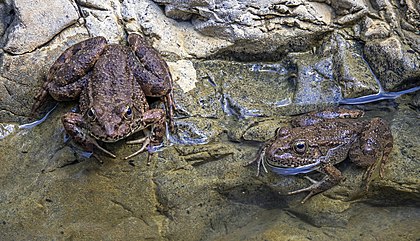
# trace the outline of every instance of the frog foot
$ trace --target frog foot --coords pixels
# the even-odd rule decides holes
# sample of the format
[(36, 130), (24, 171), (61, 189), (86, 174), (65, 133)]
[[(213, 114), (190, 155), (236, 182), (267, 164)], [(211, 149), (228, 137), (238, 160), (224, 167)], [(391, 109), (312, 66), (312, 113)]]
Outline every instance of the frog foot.
[(298, 194), (299, 193), (309, 191), (309, 193), (301, 202), (302, 204), (306, 202), (308, 199), (316, 194), (321, 192), (324, 191), (323, 185), (328, 177), (327, 176), (322, 179), (321, 181), (317, 181), (307, 176), (303, 176), (313, 184), (308, 187), (293, 191), (289, 192), (288, 191), (288, 195)]
[(135, 156), (146, 150), (150, 143), (151, 143), (150, 138), (150, 136), (147, 136), (136, 140), (125, 142), (128, 144), (142, 144), (142, 146), (139, 150), (124, 158), (124, 160), (126, 160)]
[[(109, 151), (99, 145), (96, 141), (92, 141), (92, 144), (94, 144), (96, 148), (97, 148), (103, 152), (107, 154), (113, 158), (116, 158), (116, 155), (115, 155)], [(103, 162), (102, 160), (98, 159), (99, 158), (95, 156), (95, 158), (97, 158), (99, 162)]]

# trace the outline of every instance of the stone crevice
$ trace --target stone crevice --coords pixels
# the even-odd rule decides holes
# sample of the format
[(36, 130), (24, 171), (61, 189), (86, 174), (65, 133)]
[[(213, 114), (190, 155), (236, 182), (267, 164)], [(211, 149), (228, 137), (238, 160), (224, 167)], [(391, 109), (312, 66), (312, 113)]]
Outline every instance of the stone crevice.
[[(83, 2), (79, 0), (76, 0), (76, 4), (77, 4), (80, 10), (82, 7), (92, 10), (103, 11), (111, 11), (107, 7), (96, 4), (92, 2), (86, 1)], [(78, 11), (82, 12), (82, 10), (81, 10)]]

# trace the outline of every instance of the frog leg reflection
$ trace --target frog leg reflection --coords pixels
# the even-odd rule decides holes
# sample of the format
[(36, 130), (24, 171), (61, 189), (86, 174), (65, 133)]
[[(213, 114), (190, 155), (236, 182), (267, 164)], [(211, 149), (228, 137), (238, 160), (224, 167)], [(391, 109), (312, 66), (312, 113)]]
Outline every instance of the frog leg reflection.
[[(62, 122), (67, 133), (73, 140), (85, 150), (91, 152), (96, 148), (116, 159), (116, 156), (112, 153), (100, 146), (95, 139), (88, 134), (84, 129), (84, 122), (83, 117), (80, 113), (75, 113), (69, 112), (71, 113), (65, 113), (62, 117)], [(99, 160), (98, 157), (95, 158)]]
[(261, 168), (261, 166), (262, 166), (265, 173), (268, 173), (268, 171), (266, 167), (264, 162), (265, 158), (265, 151), (269, 144), (264, 144), (259, 150), (257, 154), (257, 157), (251, 161), (244, 165), (244, 166), (248, 166), (256, 162), (257, 164), (257, 172), (256, 176), (259, 176)]
[(309, 198), (317, 194), (327, 190), (334, 186), (338, 183), (343, 179), (343, 177), (340, 171), (332, 165), (331, 164), (327, 164), (322, 168), (320, 170), (321, 172), (326, 174), (326, 175), (321, 181), (317, 181), (313, 179), (306, 176), (304, 177), (310, 181), (313, 184), (308, 187), (294, 191), (288, 192), (288, 195), (291, 195), (303, 192), (309, 191), (309, 194), (300, 202), (302, 203), (306, 202)]
[[(139, 150), (124, 158), (126, 160), (135, 156), (145, 151), (150, 146), (157, 146), (161, 144), (165, 135), (165, 114), (164, 110), (158, 109), (153, 109), (146, 111), (143, 115), (144, 126), (147, 127), (152, 125), (152, 130), (151, 132), (144, 128), (145, 137), (135, 140), (126, 142), (128, 144), (142, 144), (142, 146)], [(150, 159), (151, 151), (149, 151), (149, 155), (148, 160)]]

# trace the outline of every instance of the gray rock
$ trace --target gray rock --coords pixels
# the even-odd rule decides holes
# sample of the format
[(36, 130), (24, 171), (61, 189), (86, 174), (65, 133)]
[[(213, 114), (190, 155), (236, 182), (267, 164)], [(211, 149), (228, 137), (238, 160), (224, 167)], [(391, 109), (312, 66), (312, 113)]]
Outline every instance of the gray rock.
[(0, 36), (3, 36), (4, 32), (6, 31), (7, 27), (12, 21), (13, 19), (12, 20), (13, 15), (11, 13), (13, 10), (12, 4), (10, 0), (6, 1), (4, 1), (0, 3)]
[(335, 38), (336, 50), (332, 53), (334, 79), (339, 82), (341, 89), (344, 98), (351, 98), (378, 93), (380, 89), (379, 84), (370, 67), (364, 59), (363, 60), (362, 46), (354, 41), (346, 40), (340, 35), (336, 35)]
[(81, 13), (83, 17), (84, 26), (88, 29), (90, 36), (107, 36), (107, 41), (116, 43), (120, 42), (125, 43), (125, 34), (124, 25), (120, 24), (122, 17), (120, 11), (116, 11), (119, 6), (115, 1), (86, 1), (82, 0), (77, 2), (80, 8)]
[(397, 37), (392, 37), (385, 40), (376, 40), (368, 42), (365, 46), (364, 53), (372, 69), (381, 82), (385, 90), (390, 91), (394, 91), (416, 86), (419, 85), (420, 69), (419, 54), (401, 43)]
[(13, 54), (20, 54), (32, 51), (42, 46), (49, 41), (60, 32), (67, 27), (75, 23), (79, 17), (77, 8), (73, 1), (69, 0), (62, 0), (58, 1), (14, 1), (13, 5), (14, 13), (14, 20), (8, 28), (6, 33), (7, 39), (3, 48), (6, 51)]
[[(293, 49), (305, 48), (321, 34), (331, 30), (329, 26), (331, 19), (331, 11), (324, 6), (317, 3), (300, 1), (291, 1), (279, 3), (275, 1), (251, 2), (223, 1), (154, 1), (165, 5), (165, 12), (167, 16), (177, 19), (181, 19), (185, 20), (190, 19), (196, 30), (208, 36), (221, 37), (233, 42), (240, 42), (240, 45), (233, 45), (229, 50), (242, 53), (267, 53), (274, 52), (279, 48), (283, 48), (287, 46)], [(310, 28), (317, 31), (308, 31)]]

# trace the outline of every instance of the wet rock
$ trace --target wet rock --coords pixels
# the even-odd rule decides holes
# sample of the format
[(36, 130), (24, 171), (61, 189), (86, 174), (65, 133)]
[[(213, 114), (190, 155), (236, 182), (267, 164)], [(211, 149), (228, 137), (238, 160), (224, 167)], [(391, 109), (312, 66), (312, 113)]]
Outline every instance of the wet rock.
[(173, 73), (173, 77), (175, 81), (174, 93), (178, 116), (189, 117), (222, 118), (223, 114), (221, 106), (221, 93), (217, 91), (214, 81), (212, 79), (210, 71), (196, 69), (197, 67), (190, 61), (179, 61), (169, 65), (171, 69), (177, 68)]
[(3, 139), (8, 136), (14, 132), (15, 132), (18, 127), (17, 125), (11, 124), (1, 123), (0, 126), (0, 139)]
[(239, 119), (258, 116), (266, 116), (279, 115), (287, 111), (283, 107), (290, 104), (295, 86), (295, 82), (294, 78), (296, 70), (294, 64), (289, 62), (271, 63), (246, 63), (222, 61), (204, 61), (202, 62), (197, 62), (196, 67), (198, 71), (197, 76), (203, 76), (210, 81), (214, 87), (220, 94), (220, 98), (221, 108), (225, 114), (234, 116)]
[[(205, 239), (209, 240), (221, 237), (220, 234), (237, 229), (248, 222), (247, 217), (258, 215), (259, 210), (258, 206), (242, 204), (244, 200), (240, 198), (233, 206), (231, 201), (239, 195), (244, 195), (242, 191), (247, 192), (247, 188), (235, 188), (239, 186), (244, 187), (251, 183), (251, 179), (240, 181), (244, 178), (249, 177), (250, 170), (242, 167), (242, 159), (251, 153), (230, 143), (220, 142), (200, 146), (182, 147), (176, 147), (182, 160), (178, 163), (178, 167), (168, 172), (163, 172), (156, 175), (154, 181), (158, 187), (157, 192), (161, 212), (170, 220), (167, 227), (169, 239), (175, 240), (187, 238), (193, 240)], [(271, 203), (272, 207), (278, 203), (273, 199), (263, 197), (265, 204)], [(251, 203), (257, 201), (257, 197), (253, 192), (247, 199)], [(180, 228), (178, 222), (183, 223), (185, 228)]]
[(192, 117), (178, 120), (175, 123), (175, 129), (174, 133), (170, 134), (170, 141), (177, 144), (184, 145), (195, 145), (204, 144), (212, 141), (223, 132), (225, 128), (219, 121), (212, 119)]
[[(416, 220), (414, 224), (407, 220), (413, 220), (419, 216), (416, 208), (407, 208), (407, 209), (395, 207), (384, 208), (364, 206), (358, 206), (359, 212), (349, 215), (351, 220), (345, 228), (333, 228), (329, 226), (316, 227), (307, 223), (303, 224), (301, 217), (289, 212), (284, 212), (277, 210), (261, 210), (258, 217), (254, 217), (251, 221), (244, 226), (235, 230), (229, 230), (232, 231), (217, 240), (220, 240), (295, 240), (322, 240), (339, 239), (350, 240), (357, 236), (359, 239), (372, 239), (376, 238), (383, 239), (415, 239), (419, 233), (415, 230)], [(387, 220), (395, 220), (395, 227), (400, 232), (395, 232), (388, 229), (383, 229), (382, 225), (386, 225)], [(376, 224), (371, 226), (367, 222), (368, 220)]]
[(185, 93), (190, 91), (196, 88), (197, 76), (197, 74), (192, 61), (186, 60), (180, 60), (176, 62), (170, 62), (168, 63), (171, 73), (172, 76), (181, 91)]
[(42, 46), (49, 41), (60, 32), (67, 27), (75, 23), (79, 17), (78, 11), (73, 1), (67, 0), (62, 0), (58, 1), (14, 1), (13, 5), (14, 11), (14, 20), (8, 28), (6, 35), (7, 39), (3, 48), (6, 51), (13, 54), (20, 54), (32, 51)]
[(420, 73), (420, 67), (419, 54), (401, 43), (399, 39), (395, 37), (392, 37), (385, 40), (376, 40), (366, 43), (364, 50), (364, 53), (372, 69), (381, 82), (385, 90), (390, 91), (395, 91), (419, 85)]
[(354, 41), (346, 40), (340, 35), (336, 35), (335, 38), (336, 49), (333, 54), (333, 67), (334, 79), (339, 82), (344, 98), (352, 98), (371, 94), (378, 93), (380, 88), (372, 71), (365, 60), (363, 59), (362, 46)]
[(420, 28), (420, 7), (418, 3), (414, 0), (407, 0), (403, 2), (401, 2), (402, 7), (400, 11), (404, 13), (402, 15), (403, 19), (402, 22), (403, 22), (402, 26), (409, 29), (407, 30), (411, 30), (418, 31)]
[(411, 105), (416, 108), (418, 109), (416, 110), (420, 110), (420, 93), (419, 91), (415, 93), (412, 97)]
[(0, 107), (1, 105), (0, 114), (0, 119), (4, 121), (12, 121), (24, 123), (23, 122), (28, 119), (25, 117), (29, 111), (30, 107), (25, 104), (31, 101), (31, 99), (27, 97), (30, 96), (31, 88), (26, 86), (7, 79), (0, 76), (0, 96), (1, 100)]
[[(157, 238), (159, 227), (161, 223), (153, 203), (154, 196), (149, 195), (153, 189), (154, 185), (146, 168), (130, 166), (127, 162), (107, 162), (103, 165), (92, 159), (82, 162), (67, 163), (66, 165), (54, 165), (55, 161), (62, 162), (66, 159), (70, 161), (72, 154), (64, 144), (60, 118), (62, 109), (58, 109), (41, 127), (28, 130), (20, 130), (1, 141), (0, 146), (3, 155), (15, 156), (16, 160), (10, 158), (2, 159), (2, 173), (0, 182), (4, 190), (0, 193), (2, 223), (0, 230), (4, 239), (32, 239), (41, 237), (50, 239), (61, 238), (106, 238), (113, 237), (117, 238), (138, 239)], [(37, 232), (23, 231), (27, 228), (39, 230)], [(16, 233), (18, 226), (21, 231)], [(33, 145), (34, 142), (42, 145)], [(11, 143), (20, 143), (17, 146)], [(101, 230), (99, 233), (93, 230)], [(115, 178), (121, 181), (116, 182)]]
[[(418, 162), (417, 97), (409, 105), (403, 97), (391, 108), (371, 105), (371, 115), (387, 117), (394, 135), (394, 149), (386, 165), (383, 180), (376, 173), (367, 193), (361, 183), (364, 170), (346, 161), (336, 166), (347, 179), (324, 193), (313, 197), (304, 204), (299, 203), (306, 194), (286, 195), (290, 191), (309, 186), (309, 181), (300, 176), (280, 176), (270, 171), (256, 177), (256, 164), (246, 165), (256, 158), (259, 148), (274, 135), (276, 128), (288, 125), (293, 115), (334, 105), (343, 98), (359, 96), (377, 92), (374, 73), (387, 90), (397, 90), (418, 84), (418, 54), (420, 47), (416, 22), (419, 7), (412, 1), (372, 1), (369, 5), (362, 1), (208, 1), (85, 1), (63, 1), (36, 3), (25, 1), (12, 4), (9, 0), (0, 2), (0, 31), (7, 29), (4, 36), (6, 47), (0, 62), (0, 135), (1, 166), (0, 171), (0, 232), (5, 240), (53, 239), (128, 240), (162, 239), (175, 240), (282, 240), (355, 239), (401, 239), (414, 240), (418, 238), (419, 212), (415, 206), (419, 201)], [(147, 152), (125, 161), (121, 158), (139, 149), (139, 145), (126, 145), (125, 140), (103, 145), (117, 155), (116, 159), (105, 157), (102, 165), (94, 158), (80, 157), (79, 148), (65, 141), (60, 117), (77, 103), (61, 104), (45, 122), (32, 129), (18, 129), (16, 122), (26, 122), (34, 96), (52, 63), (65, 48), (89, 37), (103, 35), (112, 43), (126, 44), (125, 37), (128, 32), (139, 32), (167, 59), (174, 77), (176, 112), (176, 131), (169, 135), (169, 141), (148, 160)], [(29, 18), (45, 11), (44, 4), (54, 7), (50, 17), (31, 23)], [(311, 177), (318, 180), (324, 176), (320, 173), (310, 173)], [(18, 23), (29, 23), (26, 28)]]
[(323, 58), (319, 59), (309, 53), (299, 54), (295, 56), (298, 68), (297, 87), (294, 97), (293, 102), (297, 109), (292, 114), (297, 114), (306, 112), (320, 108), (324, 108), (327, 106), (332, 105), (342, 98), (341, 89), (332, 78), (333, 73), (332, 70), (333, 63), (330, 57)]
[[(419, 192), (420, 188), (420, 181), (418, 177), (418, 163), (414, 162), (419, 157), (420, 129), (415, 127), (418, 125), (418, 113), (410, 108), (406, 105), (400, 107), (400, 110), (395, 114), (391, 124), (395, 147), (393, 150), (392, 155), (387, 162), (385, 173), (386, 178), (377, 180), (379, 181), (373, 183), (374, 187), (373, 193), (377, 198), (381, 198), (384, 203), (406, 203), (409, 205), (413, 204), (413, 200), (418, 200), (420, 196)], [(409, 100), (407, 97), (403, 103)], [(382, 190), (388, 190), (389, 192)]]
[(324, 2), (331, 6), (334, 10), (335, 14), (337, 15), (335, 21), (337, 23), (341, 25), (349, 24), (350, 23), (358, 20), (366, 15), (368, 11), (367, 10), (368, 8), (365, 2), (360, 0), (354, 0), (356, 1), (349, 0), (339, 1), (334, 0), (330, 1), (321, 1), (319, 2)]
[(386, 22), (378, 20), (374, 20), (368, 17), (366, 17), (363, 26), (361, 38), (366, 42), (375, 39), (384, 39), (390, 36), (390, 26)]

